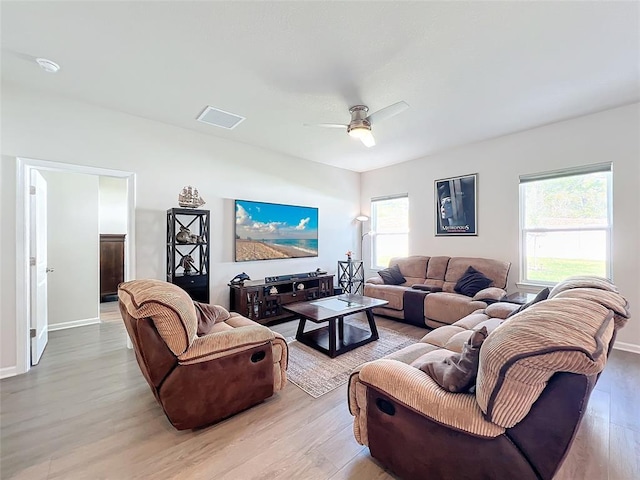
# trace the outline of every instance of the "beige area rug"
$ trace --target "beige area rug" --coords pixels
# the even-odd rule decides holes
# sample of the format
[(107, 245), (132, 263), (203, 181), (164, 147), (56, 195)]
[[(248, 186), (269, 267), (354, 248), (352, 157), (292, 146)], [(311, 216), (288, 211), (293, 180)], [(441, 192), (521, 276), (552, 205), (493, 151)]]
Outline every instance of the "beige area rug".
[[(313, 397), (317, 398), (346, 383), (353, 369), (365, 362), (377, 359), (411, 344), (422, 338), (423, 334), (411, 336), (378, 325), (379, 339), (332, 359), (326, 355), (299, 342), (292, 337), (286, 338), (289, 345), (289, 363), (287, 372), (288, 380)], [(368, 330), (368, 322), (357, 319), (350, 319), (345, 322)]]

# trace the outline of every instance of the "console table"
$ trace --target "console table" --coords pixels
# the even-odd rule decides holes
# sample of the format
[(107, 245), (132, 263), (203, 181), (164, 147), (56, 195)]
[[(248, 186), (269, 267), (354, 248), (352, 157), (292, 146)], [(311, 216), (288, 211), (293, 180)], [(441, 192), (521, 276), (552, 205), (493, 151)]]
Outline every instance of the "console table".
[(334, 296), (333, 275), (316, 275), (318, 276), (295, 277), (285, 280), (270, 282), (265, 282), (261, 280), (253, 281), (246, 281), (241, 285), (230, 285), (230, 309), (247, 317), (261, 324), (266, 324), (296, 318), (296, 315), (283, 309), (283, 305)]

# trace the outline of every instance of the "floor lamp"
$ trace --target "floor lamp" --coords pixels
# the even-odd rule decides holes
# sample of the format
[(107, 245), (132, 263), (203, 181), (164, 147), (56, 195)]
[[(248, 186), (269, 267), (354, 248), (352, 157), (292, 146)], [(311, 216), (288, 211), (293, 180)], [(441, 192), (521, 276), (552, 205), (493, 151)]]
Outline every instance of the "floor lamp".
[(360, 253), (361, 259), (364, 263), (364, 254), (363, 247), (364, 237), (371, 234), (371, 231), (364, 232), (364, 222), (365, 222), (369, 221), (369, 217), (365, 215), (360, 215), (356, 217), (356, 219), (360, 224), (361, 245), (361, 249)]

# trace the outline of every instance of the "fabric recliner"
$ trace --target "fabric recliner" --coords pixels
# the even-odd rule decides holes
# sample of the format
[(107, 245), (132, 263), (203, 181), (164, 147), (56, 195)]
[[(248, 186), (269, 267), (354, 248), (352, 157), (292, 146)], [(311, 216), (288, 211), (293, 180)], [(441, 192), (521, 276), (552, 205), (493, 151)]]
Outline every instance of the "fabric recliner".
[[(350, 411), (354, 417), (354, 435), (358, 442), (369, 447), (371, 455), (402, 478), (414, 480), (427, 479), (552, 479), (568, 452), (578, 429), (589, 398), (615, 340), (616, 332), (629, 319), (628, 304), (610, 281), (594, 277), (574, 277), (557, 284), (546, 299), (506, 318), (519, 305), (497, 302), (452, 324), (435, 329), (418, 342), (379, 360), (366, 363), (356, 369), (350, 377), (348, 399)], [(460, 351), (473, 332), (486, 326), (489, 334), (480, 349), (479, 369), (474, 393), (453, 393), (446, 390), (420, 368), (430, 361), (440, 361)]]
[(206, 305), (208, 312), (214, 314), (215, 318), (209, 317), (206, 327), (210, 333), (198, 337), (199, 314), (193, 301), (185, 291), (172, 284), (156, 280), (134, 280), (118, 286), (119, 307), (141, 371), (171, 424), (178, 430), (191, 429), (214, 423), (261, 402), (283, 388), (286, 383), (286, 372), (288, 357), (288, 348), (283, 336), (236, 313), (230, 313), (221, 306)]

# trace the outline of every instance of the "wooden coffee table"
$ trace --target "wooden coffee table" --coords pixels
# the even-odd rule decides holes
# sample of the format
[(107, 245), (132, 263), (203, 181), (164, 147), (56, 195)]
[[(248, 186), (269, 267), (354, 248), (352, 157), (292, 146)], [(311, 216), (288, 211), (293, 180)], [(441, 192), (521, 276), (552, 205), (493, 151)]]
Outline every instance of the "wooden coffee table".
[[(327, 298), (283, 305), (283, 309), (299, 316), (300, 320), (295, 339), (327, 355), (332, 358), (378, 339), (379, 337), (373, 314), (370, 309), (388, 304), (386, 301), (354, 294), (346, 294)], [(370, 331), (345, 323), (343, 317), (365, 311), (368, 321)], [(328, 325), (308, 332), (303, 332), (307, 320), (317, 323), (328, 322)]]

